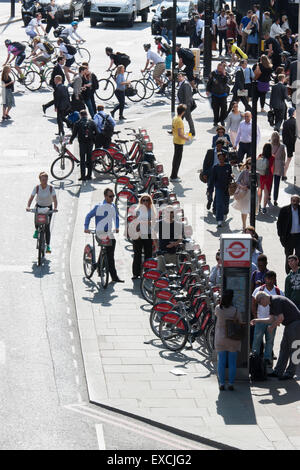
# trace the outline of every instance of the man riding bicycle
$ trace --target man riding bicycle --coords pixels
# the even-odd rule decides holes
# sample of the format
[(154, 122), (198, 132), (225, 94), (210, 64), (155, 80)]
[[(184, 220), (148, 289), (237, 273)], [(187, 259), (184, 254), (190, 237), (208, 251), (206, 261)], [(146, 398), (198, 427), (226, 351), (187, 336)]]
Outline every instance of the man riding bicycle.
[[(32, 52), (28, 58), (33, 57), (33, 63), (40, 68), (42, 68), (45, 64), (51, 60), (51, 58), (50, 49), (47, 49), (46, 44), (42, 42), (41, 38), (38, 36), (33, 39), (33, 48)], [(49, 46), (53, 48), (53, 52), (54, 52), (54, 48), (51, 44), (47, 43)]]
[(11, 64), (15, 59), (15, 67), (19, 74), (20, 80), (24, 80), (24, 76), (20, 67), (20, 66), (26, 58), (25, 50), (25, 46), (20, 43), (16, 42), (12, 42), (12, 41), (7, 39), (6, 41), (5, 39), (5, 46), (7, 47), (8, 55), (3, 67), (8, 64)]
[(101, 237), (105, 232), (111, 239), (112, 245), (106, 247), (107, 253), (109, 272), (113, 282), (125, 282), (119, 279), (115, 266), (114, 254), (116, 245), (116, 241), (112, 232), (112, 226), (115, 225), (115, 232), (119, 234), (119, 216), (117, 208), (113, 203), (114, 193), (110, 188), (105, 188), (104, 194), (105, 200), (101, 203), (96, 205), (87, 215), (85, 219), (84, 228), (84, 233), (90, 233), (89, 228), (90, 220), (95, 217), (96, 233), (96, 237)]
[(178, 66), (180, 70), (184, 65), (185, 67), (184, 72), (188, 79), (193, 89), (193, 94), (197, 92), (194, 77), (195, 57), (193, 53), (190, 49), (184, 48), (181, 47), (181, 44), (176, 44), (176, 50), (179, 60)]
[(105, 50), (106, 54), (110, 59), (111, 61), (109, 67), (106, 71), (111, 71), (111, 70), (113, 66), (118, 67), (119, 65), (123, 65), (126, 71), (126, 67), (131, 63), (130, 57), (127, 54), (118, 52), (117, 53), (113, 53), (113, 49), (110, 47), (106, 47)]
[[(27, 26), (25, 30), (26, 34), (32, 39), (37, 36), (41, 36), (43, 31), (44, 35), (46, 35), (46, 31), (42, 24), (42, 15), (41, 13), (37, 13), (35, 18), (32, 19)], [(41, 33), (39, 30), (39, 29), (40, 27), (42, 31)]]
[[(29, 212), (32, 201), (36, 196), (36, 209), (40, 208), (44, 209), (47, 208), (51, 211), (57, 212), (57, 199), (54, 187), (48, 185), (48, 174), (42, 171), (39, 175), (40, 184), (35, 187), (28, 201), (26, 211)], [(50, 230), (50, 226), (51, 222), (52, 214), (49, 214), (49, 223), (46, 227), (46, 243), (47, 247), (46, 252), (51, 254), (50, 241), (51, 235)], [(34, 240), (38, 238), (38, 231), (36, 225), (36, 229), (33, 236)], [(54, 210), (52, 205), (52, 204), (54, 204)]]
[(67, 27), (61, 32), (60, 37), (61, 38), (63, 39), (65, 43), (69, 43), (70, 42), (69, 38), (73, 39), (77, 44), (84, 43), (85, 41), (78, 33), (78, 23), (77, 21), (73, 21), (71, 24), (71, 26)]
[(166, 70), (171, 70), (172, 66), (172, 48), (168, 43), (164, 42), (162, 42), (162, 36), (158, 36), (154, 38), (154, 39), (157, 46), (158, 54), (162, 55), (161, 56), (165, 55), (165, 66)]
[[(163, 80), (160, 78), (165, 71), (166, 67), (164, 61), (161, 56), (160, 56), (156, 53), (150, 50), (151, 48), (151, 44), (144, 44), (144, 49), (147, 54), (147, 58), (145, 67), (144, 68), (144, 69), (140, 71), (143, 73), (147, 70), (151, 70), (152, 67), (154, 67), (153, 74), (153, 78), (158, 86), (160, 86), (160, 90), (157, 92), (159, 93), (163, 92)], [(151, 64), (149, 68), (148, 67), (151, 62)]]

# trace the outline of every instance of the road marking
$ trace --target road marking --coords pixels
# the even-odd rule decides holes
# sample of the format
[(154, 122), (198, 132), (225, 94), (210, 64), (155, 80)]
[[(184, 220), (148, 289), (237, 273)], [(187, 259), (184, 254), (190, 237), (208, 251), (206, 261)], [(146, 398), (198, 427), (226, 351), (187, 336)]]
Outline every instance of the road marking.
[(70, 337), (73, 342), (74, 338), (73, 332), (69, 332)]
[(99, 450), (106, 450), (105, 440), (104, 438), (103, 425), (101, 424), (97, 424), (95, 425), (97, 437)]
[(76, 384), (79, 385), (80, 381), (79, 382), (79, 377), (77, 374), (75, 377)]
[(72, 326), (72, 320), (68, 319), (68, 322), (69, 326)]
[(68, 306), (66, 310), (67, 311), (67, 315), (70, 315), (70, 309)]
[(78, 364), (76, 360), (73, 360), (73, 364), (75, 369), (78, 369)]
[(4, 365), (6, 361), (6, 347), (4, 342), (2, 341), (0, 341), (0, 365)]
[(68, 303), (68, 297), (65, 293), (64, 297), (66, 302)]
[(76, 353), (76, 350), (74, 346), (72, 346), (71, 350), (72, 348), (72, 352), (75, 356)]

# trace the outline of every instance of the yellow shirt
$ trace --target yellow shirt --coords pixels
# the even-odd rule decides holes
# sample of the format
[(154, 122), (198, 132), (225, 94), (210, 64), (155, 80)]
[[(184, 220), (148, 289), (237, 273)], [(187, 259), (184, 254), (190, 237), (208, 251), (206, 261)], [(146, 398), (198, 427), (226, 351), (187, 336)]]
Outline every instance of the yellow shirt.
[(236, 44), (233, 44), (232, 47), (231, 52), (239, 56), (243, 59), (248, 59), (248, 55), (241, 50)]
[(178, 116), (174, 118), (172, 124), (173, 142), (175, 144), (184, 145), (186, 140), (178, 136), (178, 129), (182, 129), (182, 133), (184, 133), (184, 125), (183, 121), (181, 117)]

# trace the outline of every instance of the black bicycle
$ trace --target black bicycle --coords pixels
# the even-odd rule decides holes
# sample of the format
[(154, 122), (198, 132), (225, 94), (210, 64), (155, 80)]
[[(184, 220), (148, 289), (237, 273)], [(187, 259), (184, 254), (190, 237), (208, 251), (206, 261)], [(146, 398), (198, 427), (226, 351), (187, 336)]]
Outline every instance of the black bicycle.
[[(91, 279), (95, 271), (97, 270), (99, 275), (102, 287), (106, 289), (108, 284), (109, 278), (109, 268), (107, 252), (107, 247), (111, 246), (112, 242), (111, 238), (106, 235), (99, 238), (96, 234), (96, 230), (88, 230), (92, 235), (93, 241), (92, 246), (89, 244), (86, 245), (84, 249), (83, 260), (83, 266), (85, 275), (87, 279)], [(96, 248), (95, 237), (97, 241), (97, 244), (101, 247), (98, 259), (96, 262)]]
[(38, 234), (37, 239), (37, 243), (36, 247), (38, 251), (38, 266), (41, 266), (43, 260), (45, 256), (46, 238), (46, 229), (50, 222), (49, 217), (53, 212), (57, 212), (57, 210), (50, 210), (47, 208), (44, 209), (40, 208), (34, 208), (36, 209), (31, 209), (27, 212), (31, 212), (35, 214), (35, 225), (37, 228)]

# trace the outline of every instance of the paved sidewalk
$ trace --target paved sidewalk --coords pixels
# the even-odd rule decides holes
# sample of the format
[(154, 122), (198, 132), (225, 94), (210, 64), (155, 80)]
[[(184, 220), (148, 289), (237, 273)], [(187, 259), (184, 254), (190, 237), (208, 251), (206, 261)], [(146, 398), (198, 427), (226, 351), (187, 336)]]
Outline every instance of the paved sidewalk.
[[(13, 18), (10, 16), (11, 8), (10, 2), (0, 2), (0, 26), (6, 26), (12, 23), (14, 23), (22, 20), (21, 13), (21, 3), (17, 2), (16, 1), (15, 8), (15, 17)], [(5, 29), (6, 28), (0, 28), (0, 33), (4, 33)]]
[[(101, 290), (96, 276), (91, 282), (83, 278), (82, 258), (83, 248), (89, 237), (83, 233), (84, 217), (94, 204), (102, 200), (103, 190), (113, 183), (97, 180), (83, 187), (80, 197), (71, 256), (71, 270), (90, 399), (95, 402), (134, 414), (222, 444), (242, 449), (300, 449), (300, 371), (297, 381), (285, 383), (274, 380), (256, 384), (254, 388), (245, 383), (237, 383), (235, 392), (219, 393), (214, 366), (206, 352), (200, 348), (178, 354), (165, 350), (158, 339), (154, 338), (149, 326), (149, 306), (140, 296), (139, 283), (133, 284), (131, 277), (131, 261), (132, 247), (123, 240), (122, 229), (117, 239), (116, 258), (119, 276), (126, 280), (125, 284), (109, 285), (106, 291)], [(210, 266), (214, 264), (220, 233), (216, 228), (214, 217), (206, 212), (205, 186), (201, 184), (197, 173), (212, 138), (210, 111), (206, 101), (199, 104), (194, 116), (196, 127), (197, 138), (192, 144), (185, 147), (180, 175), (184, 182), (174, 187), (195, 231), (194, 237), (206, 254)], [(269, 268), (278, 272), (278, 284), (282, 289), (285, 277), (283, 252), (276, 235), (275, 217), (279, 210), (273, 207), (266, 216), (259, 215), (257, 221), (257, 232), (263, 236), (264, 251), (270, 259)], [(172, 139), (165, 131), (170, 128), (170, 115), (165, 111), (150, 119), (144, 118), (133, 125), (145, 125), (153, 141), (156, 158), (163, 163), (169, 176), (172, 159)], [(231, 208), (227, 225), (222, 229), (222, 233), (238, 233), (241, 228), (240, 214)], [(294, 189), (291, 184), (281, 183), (280, 205), (287, 204)], [(259, 117), (262, 133), (262, 144), (270, 138), (271, 128), (267, 127), (266, 118)], [(183, 371), (185, 375), (177, 376), (170, 372), (175, 369)], [(277, 352), (282, 330), (275, 339)], [(288, 181), (293, 181), (291, 167)]]

